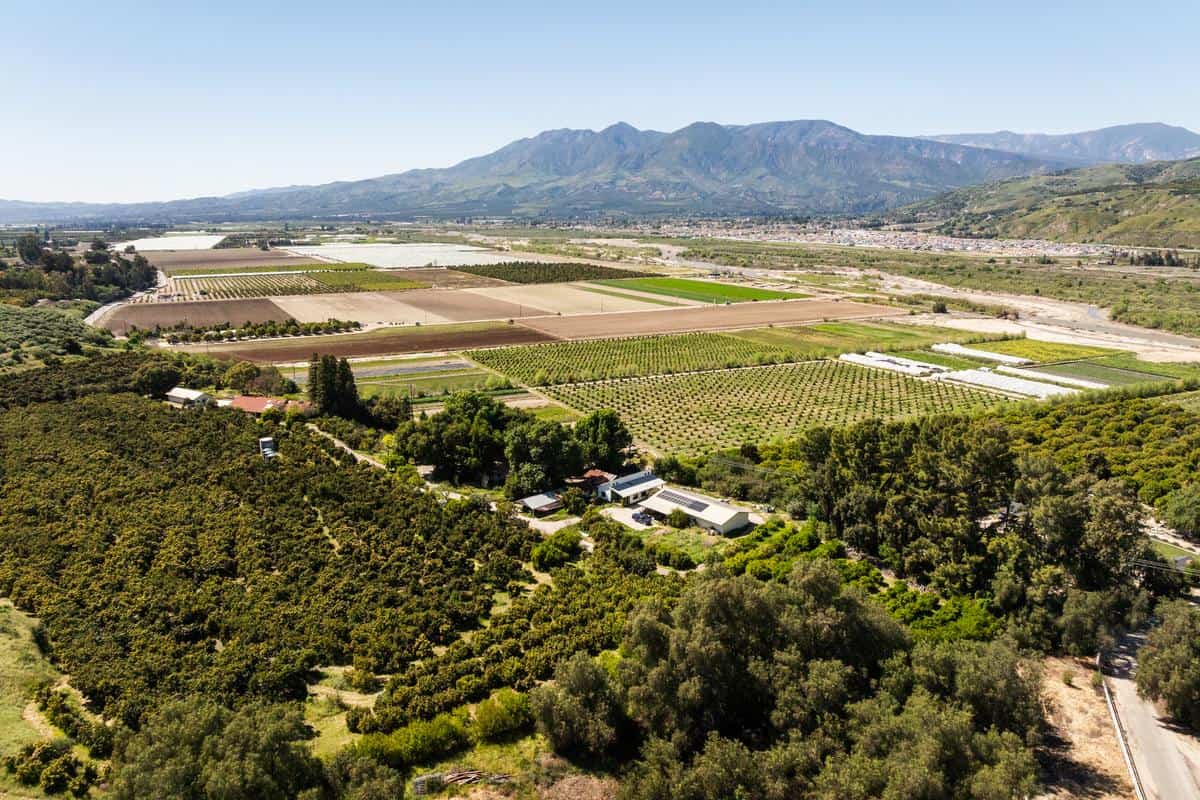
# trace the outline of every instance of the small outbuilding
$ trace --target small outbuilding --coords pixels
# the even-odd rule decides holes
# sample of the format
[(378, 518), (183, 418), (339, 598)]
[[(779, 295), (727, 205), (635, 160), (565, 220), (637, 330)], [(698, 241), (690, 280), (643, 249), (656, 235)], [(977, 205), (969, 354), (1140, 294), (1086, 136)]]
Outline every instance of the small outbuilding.
[(551, 513), (562, 508), (563, 504), (558, 495), (552, 492), (547, 492), (540, 494), (531, 496), (518, 500), (519, 504), (532, 513), (538, 515)]
[(566, 484), (570, 487), (577, 488), (584, 492), (589, 497), (595, 495), (600, 487), (610, 482), (616, 478), (615, 474), (598, 469), (589, 469), (580, 476), (566, 479)]
[(673, 511), (680, 510), (697, 526), (722, 535), (727, 535), (750, 525), (749, 511), (722, 502), (704, 495), (671, 487), (663, 489), (641, 503), (642, 508), (660, 517), (668, 517)]
[(617, 478), (601, 485), (597, 489), (597, 495), (606, 502), (618, 502), (624, 505), (629, 505), (639, 502), (665, 486), (665, 482), (648, 469)]
[(201, 391), (178, 386), (168, 391), (165, 396), (167, 403), (180, 408), (195, 408), (209, 406), (212, 401), (211, 396)]

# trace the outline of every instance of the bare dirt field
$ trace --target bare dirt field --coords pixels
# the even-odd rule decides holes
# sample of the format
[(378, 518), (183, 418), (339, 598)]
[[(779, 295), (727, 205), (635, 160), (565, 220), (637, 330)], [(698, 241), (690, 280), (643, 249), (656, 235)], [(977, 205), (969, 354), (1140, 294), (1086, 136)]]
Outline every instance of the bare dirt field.
[[(1132, 789), (1104, 697), (1091, 683), (1092, 667), (1089, 662), (1066, 658), (1049, 657), (1044, 662), (1042, 695), (1049, 726), (1041, 759), (1047, 791), (1039, 797), (1057, 800), (1115, 800), (1132, 796)], [(1072, 686), (1063, 681), (1064, 673), (1072, 673)]]
[(493, 319), (507, 319), (548, 313), (543, 309), (511, 302), (476, 293), (492, 290), (472, 290), (452, 291), (418, 290), (405, 293), (404, 300), (418, 308), (451, 321), (469, 321)]
[(193, 326), (204, 326), (225, 323), (238, 324), (247, 322), (285, 321), (290, 315), (274, 302), (266, 299), (245, 299), (243, 300), (130, 304), (120, 306), (103, 318), (100, 325), (117, 334), (126, 334), (133, 326), (143, 330), (151, 330), (158, 326), (169, 327), (185, 324)]
[(314, 259), (299, 256), (280, 250), (263, 251), (257, 248), (230, 248), (211, 250), (163, 251), (146, 253), (147, 260), (169, 274), (184, 271), (202, 271), (209, 268), (225, 269), (239, 267), (256, 267), (276, 265), (291, 265), (314, 263)]
[(861, 319), (907, 315), (907, 311), (890, 307), (845, 301), (804, 299), (800, 300), (765, 302), (647, 311), (523, 319), (522, 324), (557, 338), (581, 339), (711, 330), (721, 330), (779, 325), (798, 324), (827, 320)]
[(501, 322), (375, 330), (365, 333), (194, 346), (180, 349), (208, 353), (215, 356), (265, 363), (283, 363), (305, 361), (315, 352), (343, 357), (356, 357), (408, 353), (438, 352), (537, 343), (551, 341), (554, 337), (517, 324), (509, 325)]
[[(509, 285), (501, 287), (473, 289), (469, 291), (480, 296), (515, 304), (524, 308), (524, 315), (536, 314), (538, 309), (550, 314), (582, 314), (650, 310), (661, 308), (663, 304), (639, 299), (630, 293), (611, 290), (600, 292), (589, 291), (573, 284), (562, 284)], [(602, 290), (607, 287), (595, 287)]]
[(506, 319), (545, 313), (541, 310), (489, 298), (464, 290), (411, 290), (400, 292), (367, 292), (281, 297), (274, 299), (286, 312), (301, 322), (323, 321), (331, 318), (360, 321), (365, 324), (430, 324)]
[(356, 321), (366, 324), (435, 324), (455, 321), (450, 317), (444, 316), (410, 302), (415, 292), (366, 292), (302, 295), (275, 298), (275, 302), (292, 317), (301, 322), (320, 322), (331, 318)]

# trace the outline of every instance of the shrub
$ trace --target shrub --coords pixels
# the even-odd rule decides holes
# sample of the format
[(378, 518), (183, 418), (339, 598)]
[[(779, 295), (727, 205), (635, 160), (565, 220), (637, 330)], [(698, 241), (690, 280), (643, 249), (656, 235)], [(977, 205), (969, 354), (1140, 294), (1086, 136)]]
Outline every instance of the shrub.
[(478, 740), (487, 742), (499, 740), (509, 735), (527, 729), (533, 722), (531, 703), (528, 696), (505, 687), (477, 705), (475, 713), (475, 735)]
[(398, 770), (402, 770), (417, 764), (434, 761), (466, 747), (471, 743), (465, 713), (459, 711), (439, 715), (428, 721), (414, 721), (388, 734), (373, 733), (364, 735), (352, 748), (355, 755), (371, 758)]
[(581, 535), (577, 529), (570, 527), (556, 532), (534, 546), (532, 550), (532, 561), (535, 568), (541, 571), (547, 571), (563, 565), (577, 557), (580, 552)]
[(669, 513), (664, 521), (671, 527), (679, 529), (688, 527), (691, 523), (690, 517), (681, 509), (676, 508)]
[(602, 757), (617, 744), (626, 721), (617, 687), (611, 675), (584, 653), (578, 653), (555, 669), (555, 683), (541, 686), (531, 694), (532, 708), (539, 732), (546, 736), (555, 751), (593, 757)]

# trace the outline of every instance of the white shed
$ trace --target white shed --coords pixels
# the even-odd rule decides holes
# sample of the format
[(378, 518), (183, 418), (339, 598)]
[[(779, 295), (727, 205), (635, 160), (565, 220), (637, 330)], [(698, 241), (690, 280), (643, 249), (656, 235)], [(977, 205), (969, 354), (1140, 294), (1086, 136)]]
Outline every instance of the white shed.
[(641, 503), (641, 507), (659, 516), (666, 517), (676, 510), (682, 510), (697, 526), (724, 535), (734, 532), (750, 525), (749, 511), (697, 493), (671, 487), (664, 489)]
[(210, 404), (212, 399), (208, 394), (200, 391), (178, 386), (173, 388), (166, 393), (166, 401), (170, 404), (182, 408), (204, 407)]

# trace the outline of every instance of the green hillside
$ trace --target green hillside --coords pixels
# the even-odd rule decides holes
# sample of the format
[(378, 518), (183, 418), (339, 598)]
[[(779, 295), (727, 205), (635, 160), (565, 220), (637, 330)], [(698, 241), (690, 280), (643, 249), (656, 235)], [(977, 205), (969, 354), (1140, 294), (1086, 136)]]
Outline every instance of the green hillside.
[(900, 209), (893, 218), (900, 221), (936, 222), (937, 232), (976, 237), (1031, 238), (1079, 242), (1099, 242), (1156, 247), (1200, 247), (1200, 159), (1133, 165), (1111, 164), (1014, 179), (961, 189)]

